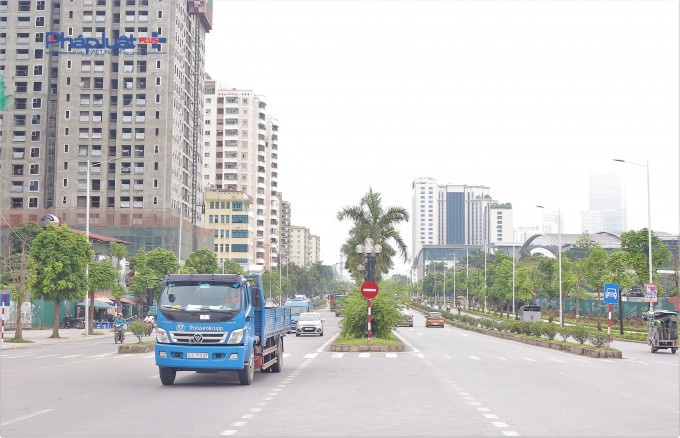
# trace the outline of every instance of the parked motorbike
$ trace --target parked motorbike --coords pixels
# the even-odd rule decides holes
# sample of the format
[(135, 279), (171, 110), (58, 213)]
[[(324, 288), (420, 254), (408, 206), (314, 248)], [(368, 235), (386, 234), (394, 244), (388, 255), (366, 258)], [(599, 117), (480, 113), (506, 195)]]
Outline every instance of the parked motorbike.
[(85, 325), (84, 318), (73, 318), (71, 315), (67, 314), (63, 319), (61, 326), (61, 328), (71, 328), (84, 329)]

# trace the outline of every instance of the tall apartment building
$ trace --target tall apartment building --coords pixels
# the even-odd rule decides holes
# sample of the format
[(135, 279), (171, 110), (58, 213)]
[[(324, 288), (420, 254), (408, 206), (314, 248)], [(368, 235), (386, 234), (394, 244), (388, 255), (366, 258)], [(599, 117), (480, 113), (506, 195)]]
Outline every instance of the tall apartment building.
[[(11, 227), (28, 220), (38, 220), (45, 212), (57, 215), (63, 224), (83, 230), (89, 222), (91, 231), (132, 242), (131, 251), (160, 247), (179, 252), (184, 259), (192, 250), (212, 244), (202, 225), (203, 194), (200, 182), (202, 147), (202, 86), (204, 66), (205, 36), (211, 27), (212, 7), (203, 0), (56, 0), (50, 1), (19, 0), (0, 2), (0, 55), (0, 72), (12, 93), (12, 105), (1, 113), (0, 169), (0, 207)], [(89, 221), (85, 218), (88, 204), (90, 209)]]
[[(281, 235), (280, 244), (281, 246), (279, 254), (280, 258), (280, 266), (282, 267), (288, 263), (290, 251), (290, 238), (291, 216), (291, 206), (290, 202), (282, 200), (281, 203)], [(279, 194), (283, 197), (282, 193)]]
[(619, 234), (627, 230), (627, 214), (625, 200), (625, 193), (622, 179), (621, 172), (618, 171), (614, 172), (609, 172), (591, 173), (589, 180), (589, 209), (582, 214), (582, 231), (592, 233), (604, 231)]
[(280, 239), (280, 196), (278, 190), (278, 120), (267, 115), (265, 98), (249, 90), (223, 89), (215, 86), (215, 81), (207, 80), (205, 90), (203, 123), (204, 133), (203, 170), (206, 174), (203, 179), (203, 187), (244, 193), (252, 197), (254, 213), (253, 257), (255, 262), (269, 270), (278, 267)]
[(414, 259), (418, 255), (424, 245), (486, 245), (512, 242), (513, 219), (512, 208), (510, 203), (500, 204), (492, 199), (489, 187), (483, 186), (457, 185), (452, 184), (440, 185), (432, 178), (417, 178), (412, 185), (413, 224), (412, 245)]
[(307, 267), (320, 260), (320, 237), (311, 234), (309, 229), (305, 227), (291, 225), (290, 230), (290, 263), (294, 264), (301, 267)]

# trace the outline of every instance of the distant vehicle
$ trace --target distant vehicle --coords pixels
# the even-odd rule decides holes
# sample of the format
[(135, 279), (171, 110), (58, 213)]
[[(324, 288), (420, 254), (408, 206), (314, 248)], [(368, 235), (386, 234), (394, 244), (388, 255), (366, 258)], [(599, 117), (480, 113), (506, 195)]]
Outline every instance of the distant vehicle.
[(290, 328), (289, 333), (296, 330), (297, 322), (298, 318), (301, 313), (308, 312), (313, 312), (314, 308), (313, 302), (309, 299), (302, 295), (297, 295), (292, 299), (285, 301), (283, 307), (290, 309), (291, 315)]
[(331, 310), (335, 313), (335, 316), (340, 316), (344, 315), (344, 300), (346, 299), (346, 295), (337, 294), (333, 296), (333, 302)]
[(409, 311), (405, 309), (401, 309), (400, 311), (401, 317), (400, 322), (399, 320), (398, 326), (402, 326), (413, 327), (413, 316)]
[(656, 353), (659, 349), (670, 349), (674, 355), (678, 348), (678, 313), (673, 311), (665, 310), (657, 310), (659, 311), (650, 312), (646, 317), (648, 324), (648, 345), (650, 345), (652, 353)]
[(428, 312), (426, 316), (426, 327), (433, 327), (438, 326), (443, 328), (444, 326), (444, 319), (441, 313), (439, 312)]
[(323, 323), (324, 319), (322, 319), (319, 313), (313, 312), (303, 312), (298, 317), (296, 329), (296, 336), (308, 334), (323, 336)]

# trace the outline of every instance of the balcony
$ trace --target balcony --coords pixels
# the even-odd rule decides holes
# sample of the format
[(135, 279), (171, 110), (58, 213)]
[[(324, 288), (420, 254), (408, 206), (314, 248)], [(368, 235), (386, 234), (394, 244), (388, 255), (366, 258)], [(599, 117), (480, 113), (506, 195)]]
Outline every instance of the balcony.
[(24, 142), (26, 137), (25, 135), (19, 135), (15, 134), (14, 136), (13, 134), (13, 141), (16, 142)]

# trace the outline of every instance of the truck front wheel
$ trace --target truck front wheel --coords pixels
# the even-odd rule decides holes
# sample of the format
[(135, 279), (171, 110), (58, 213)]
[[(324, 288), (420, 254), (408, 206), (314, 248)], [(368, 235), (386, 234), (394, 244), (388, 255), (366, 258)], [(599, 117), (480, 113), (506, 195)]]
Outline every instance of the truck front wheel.
[(253, 380), (255, 368), (254, 361), (254, 353), (251, 353), (251, 356), (248, 362), (244, 367), (244, 368), (238, 371), (238, 375), (239, 379), (241, 385), (250, 385)]
[(173, 385), (176, 375), (176, 369), (172, 368), (164, 367), (159, 367), (159, 372), (161, 381), (163, 385)]

